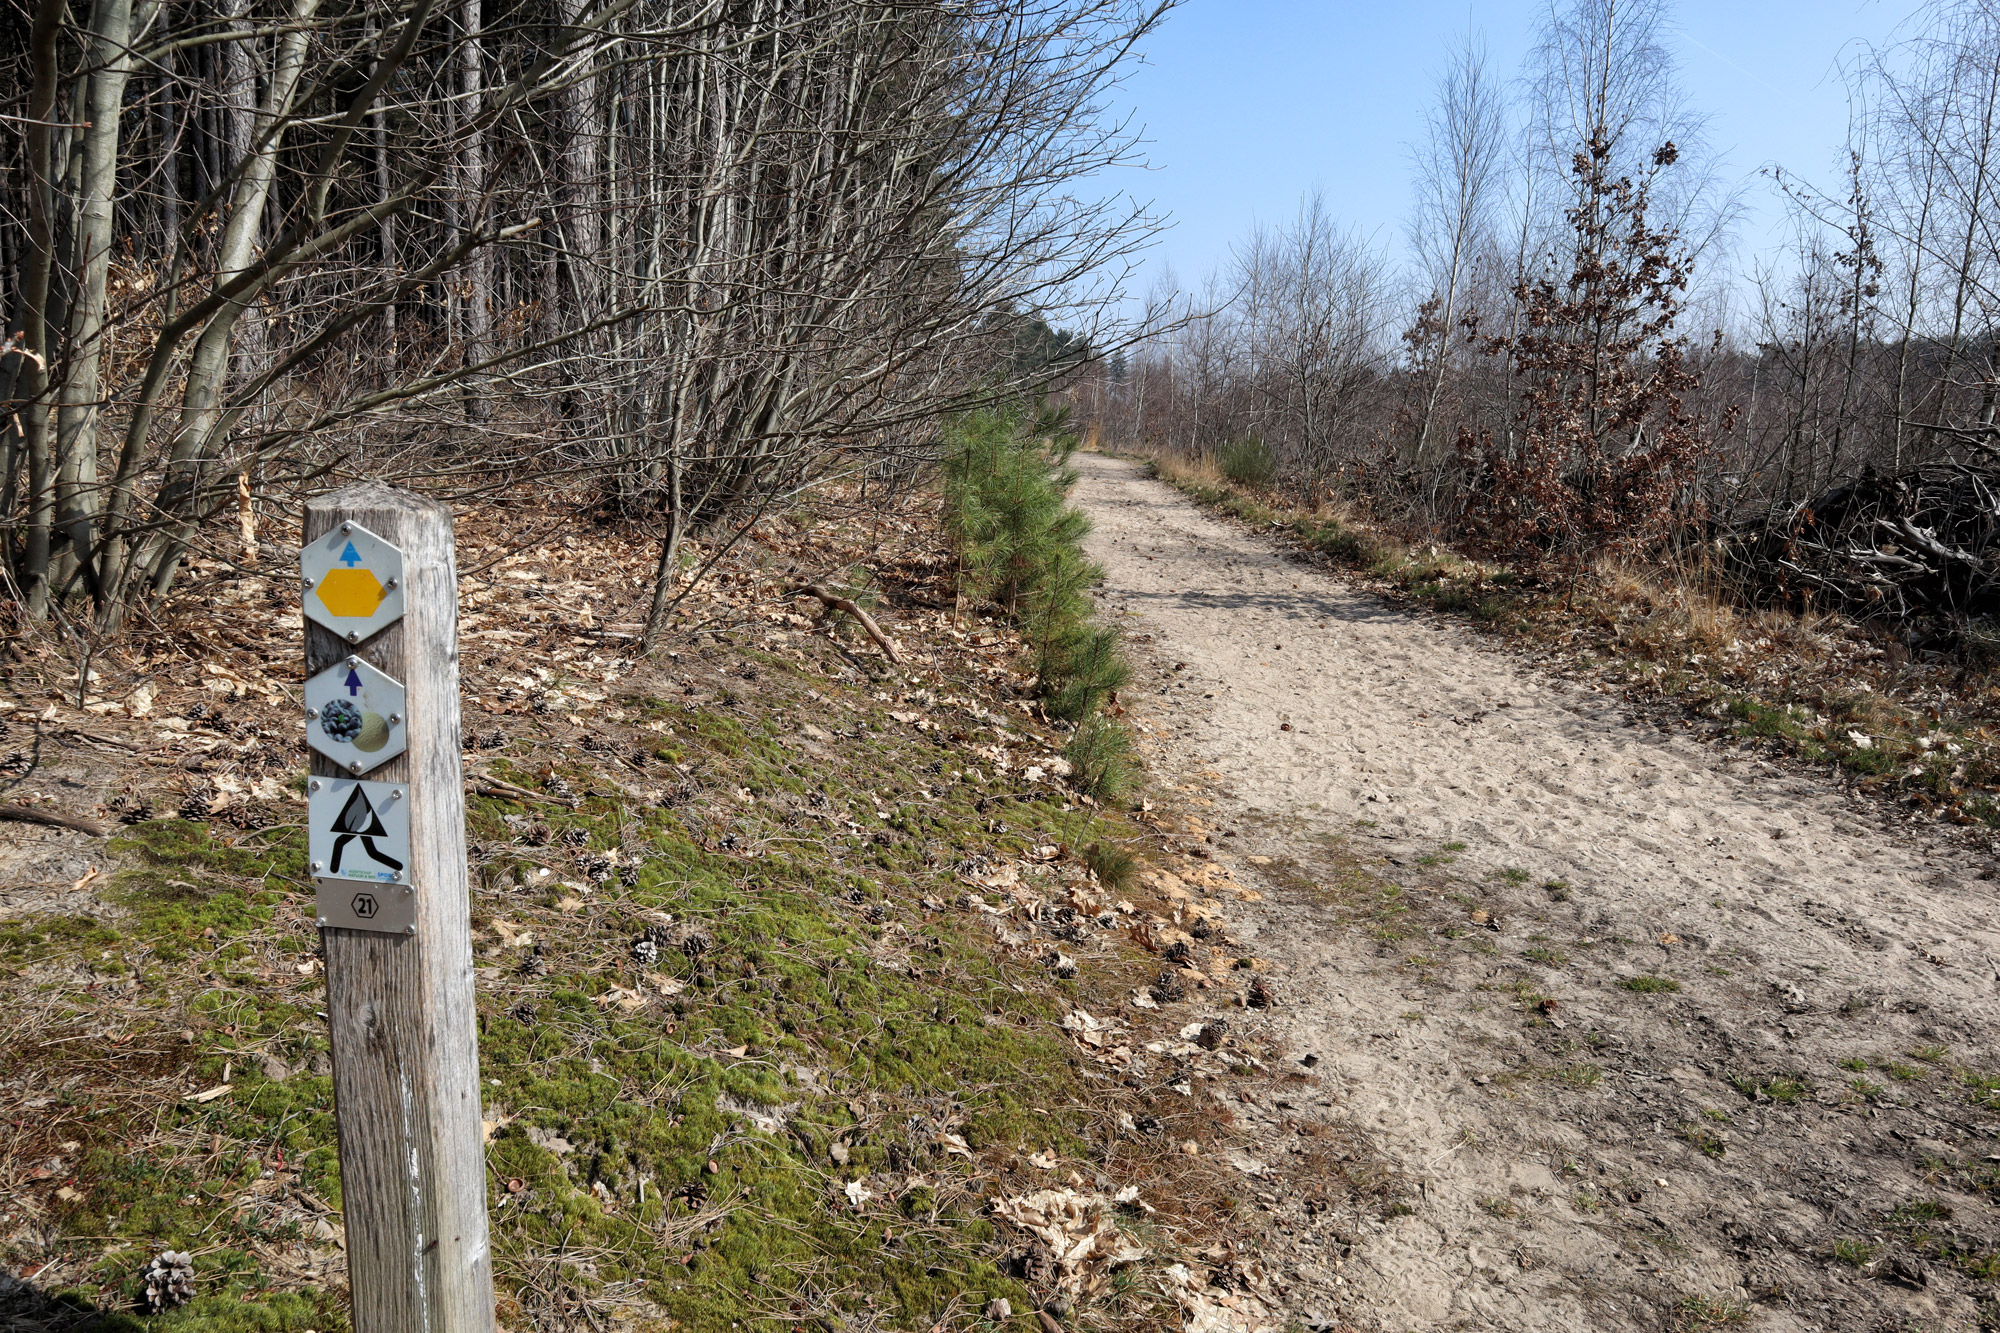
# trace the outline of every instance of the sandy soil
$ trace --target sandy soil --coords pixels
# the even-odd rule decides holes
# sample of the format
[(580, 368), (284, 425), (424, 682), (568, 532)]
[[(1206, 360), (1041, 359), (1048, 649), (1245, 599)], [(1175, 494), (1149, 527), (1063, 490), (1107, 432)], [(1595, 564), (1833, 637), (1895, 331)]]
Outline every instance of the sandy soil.
[[(1129, 628), (1143, 667), (1125, 700), (1156, 774), (1195, 815), (1180, 844), (1264, 877), (1267, 897), (1232, 924), (1241, 949), (1271, 960), (1281, 1007), (1243, 1020), (1310, 1065), (1318, 1089), (1294, 1106), (1220, 1096), (1268, 1149), (1250, 1160), (1278, 1248), (1265, 1256), (1291, 1315), (1306, 1328), (1576, 1330), (1651, 1329), (2000, 1329), (1997, 1116), (1976, 1077), (2000, 1072), (1994, 1033), (2000, 942), (1990, 870), (1950, 839), (1888, 832), (1866, 805), (1814, 776), (1634, 715), (1607, 686), (1560, 679), (1435, 616), (1403, 610), (1195, 506), (1130, 463), (1084, 454), (1077, 500), (1097, 522), (1089, 547), (1110, 575), (1100, 602)], [(1403, 1206), (1373, 1206), (1363, 1191), (1285, 1165), (1329, 1134), (1345, 1135), (1402, 1185)], [(1643, 976), (1669, 979), (1679, 990), (1627, 989)]]
[[(112, 870), (103, 840), (77, 831), (7, 819), (0, 821), (0, 923), (31, 913), (86, 914), (102, 910), (92, 886)], [(101, 779), (101, 764), (93, 763), (88, 749), (41, 739), (32, 723), (23, 721), (8, 700), (0, 699), (0, 802), (17, 802), (89, 819), (105, 820), (107, 812), (93, 806)]]

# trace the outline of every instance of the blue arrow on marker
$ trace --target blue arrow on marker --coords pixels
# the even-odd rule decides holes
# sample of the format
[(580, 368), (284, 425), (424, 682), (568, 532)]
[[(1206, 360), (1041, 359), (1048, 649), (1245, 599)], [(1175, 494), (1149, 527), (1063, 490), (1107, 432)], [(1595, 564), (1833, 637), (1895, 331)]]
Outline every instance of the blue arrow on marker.
[(350, 696), (357, 696), (363, 688), (363, 683), (356, 670), (351, 668), (344, 684)]
[(339, 558), (340, 562), (351, 568), (359, 564), (362, 560), (351, 541), (345, 545), (344, 550)]

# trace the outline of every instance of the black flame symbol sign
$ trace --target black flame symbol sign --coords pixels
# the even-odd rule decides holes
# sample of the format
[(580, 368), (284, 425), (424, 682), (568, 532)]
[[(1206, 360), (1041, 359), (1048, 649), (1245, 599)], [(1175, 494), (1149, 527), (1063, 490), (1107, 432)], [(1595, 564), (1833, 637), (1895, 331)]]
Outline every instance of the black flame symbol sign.
[(370, 802), (363, 787), (357, 784), (333, 825), (333, 831), (340, 835), (335, 839), (330, 860), (330, 871), (338, 874), (348, 843), (359, 840), (363, 852), (374, 861), (398, 871), (403, 870), (403, 863), (378, 848), (374, 840), (387, 834), (385, 826)]
[(356, 916), (365, 919), (371, 918), (376, 913), (378, 906), (377, 901), (372, 894), (364, 893), (357, 893), (352, 900), (351, 906)]

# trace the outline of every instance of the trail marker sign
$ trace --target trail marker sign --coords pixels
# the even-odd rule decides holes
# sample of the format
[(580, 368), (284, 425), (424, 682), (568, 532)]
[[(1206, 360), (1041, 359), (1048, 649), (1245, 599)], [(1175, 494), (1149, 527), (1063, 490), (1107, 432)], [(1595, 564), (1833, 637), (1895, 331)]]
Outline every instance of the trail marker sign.
[(407, 750), (407, 692), (404, 685), (358, 656), (348, 656), (310, 678), (304, 686), (308, 744), (352, 774), (363, 775)]
[(406, 935), (415, 933), (415, 904), (411, 873), (410, 802), (408, 784), (319, 777), (308, 779), (310, 869), (316, 881), (319, 926)]
[(325, 1002), (340, 1168), (350, 1328), (359, 1333), (495, 1333), (495, 1318), (470, 917), (457, 642), (457, 578), (451, 514), (444, 504), (367, 480), (306, 501), (301, 559), (308, 717), (308, 852), (324, 958)]
[(401, 618), (405, 611), (405, 578), (403, 554), (396, 546), (354, 521), (340, 523), (301, 549), (302, 601), (305, 616), (353, 644), (364, 641)]

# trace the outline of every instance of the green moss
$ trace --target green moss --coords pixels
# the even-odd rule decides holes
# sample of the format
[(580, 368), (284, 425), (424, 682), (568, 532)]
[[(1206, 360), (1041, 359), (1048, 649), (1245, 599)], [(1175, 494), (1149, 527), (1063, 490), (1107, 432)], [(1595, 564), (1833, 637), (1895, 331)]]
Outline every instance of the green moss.
[[(68, 1333), (207, 1333), (333, 1333), (347, 1327), (346, 1312), (339, 1302), (318, 1293), (280, 1292), (263, 1293), (246, 1300), (247, 1292), (230, 1280), (230, 1266), (204, 1255), (196, 1260), (197, 1283), (204, 1287), (219, 1281), (229, 1284), (222, 1293), (200, 1295), (184, 1306), (157, 1316), (141, 1317), (136, 1310), (143, 1283), (131, 1281), (125, 1308), (104, 1308), (91, 1293), (77, 1290), (61, 1293), (52, 1303), (63, 1311), (42, 1313), (48, 1327), (60, 1327)], [(143, 1270), (143, 1256), (133, 1257)]]
[[(937, 782), (933, 797), (877, 822), (867, 793), (910, 794), (912, 772), (975, 760), (929, 738), (875, 733), (805, 766), (781, 717), (685, 711), (655, 707), (715, 798), (670, 809), (638, 807), (578, 766), (557, 771), (579, 795), (577, 807), (532, 806), (552, 835), (546, 846), (517, 845), (505, 817), (526, 807), (492, 797), (469, 801), (472, 838), (495, 845), (474, 891), (474, 923), (502, 916), (540, 941), (537, 968), (482, 936), (478, 995), (496, 1271), (502, 1294), (555, 1280), (549, 1256), (588, 1253), (592, 1265), (564, 1267), (561, 1285), (605, 1302), (641, 1298), (685, 1329), (719, 1333), (776, 1301), (824, 1308), (824, 1291), (889, 1327), (927, 1328), (951, 1309), (1003, 1296), (1028, 1309), (1027, 1294), (995, 1268), (996, 1237), (973, 1181), (992, 1166), (970, 1163), (939, 1136), (954, 1134), (975, 1154), (1050, 1146), (1075, 1159), (1101, 1158), (1086, 1117), (1093, 1100), (1058, 1029), (1056, 994), (1008, 972), (975, 919), (921, 905), (952, 882), (941, 866), (960, 855), (1009, 856), (1044, 836), (1040, 803), (1007, 818), (1026, 827), (997, 833), (977, 784)], [(155, 1017), (131, 1030), (132, 1063), (102, 1067), (93, 1045), (74, 1043), (0, 1053), (0, 1078), (26, 1072), (80, 1086), (77, 1124), (93, 1086), (139, 1074), (187, 1088), (232, 1087), (210, 1102), (109, 1100), (76, 1136), (75, 1199), (50, 1216), (58, 1243), (89, 1259), (78, 1299), (106, 1311), (98, 1326), (125, 1330), (146, 1256), (168, 1246), (199, 1251), (200, 1300), (145, 1326), (219, 1333), (342, 1327), (341, 1301), (267, 1270), (260, 1255), (296, 1240), (296, 1211), (257, 1201), (304, 1196), (338, 1209), (340, 1190), (319, 983), (294, 965), (311, 947), (302, 842), (294, 829), (241, 838), (181, 820), (139, 825), (118, 838), (117, 930), (73, 917), (17, 923), (0, 937), (0, 960), (79, 956), (143, 974)], [(866, 837), (800, 838), (782, 798), (841, 793)], [(630, 944), (663, 913), (700, 926), (709, 943), (697, 956), (669, 947), (648, 967), (634, 962)], [(629, 874), (595, 885), (583, 909), (559, 886), (567, 858), (616, 849)], [(1086, 810), (1063, 815), (1063, 841), (1112, 847), (1131, 832)], [(926, 1185), (856, 1211), (842, 1188), (869, 1173)], [(509, 781), (540, 788), (550, 772), (500, 764)], [(558, 867), (532, 889), (508, 887), (533, 865)]]
[(1716, 1133), (1692, 1122), (1684, 1122), (1679, 1128), (1678, 1133), (1681, 1138), (1709, 1158), (1718, 1160), (1725, 1156), (1727, 1150), (1725, 1142)]
[(1744, 1098), (1752, 1100), (1769, 1100), (1784, 1104), (1792, 1104), (1803, 1100), (1811, 1094), (1812, 1084), (1803, 1074), (1789, 1075), (1753, 1075), (1737, 1074), (1729, 1076), (1729, 1081)]
[(129, 863), (106, 896), (134, 916), (133, 933), (150, 941), (162, 938), (192, 942), (195, 938), (228, 938), (270, 924), (273, 907), (287, 891), (306, 880), (304, 829), (282, 830), (272, 846), (253, 848), (227, 843), (208, 827), (175, 818), (138, 825), (111, 843), (111, 851)]

